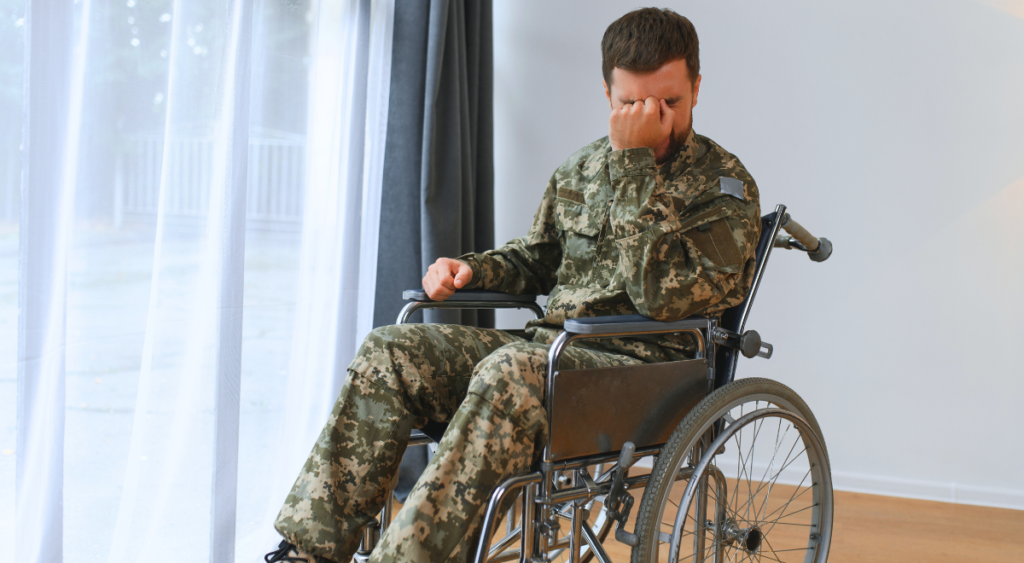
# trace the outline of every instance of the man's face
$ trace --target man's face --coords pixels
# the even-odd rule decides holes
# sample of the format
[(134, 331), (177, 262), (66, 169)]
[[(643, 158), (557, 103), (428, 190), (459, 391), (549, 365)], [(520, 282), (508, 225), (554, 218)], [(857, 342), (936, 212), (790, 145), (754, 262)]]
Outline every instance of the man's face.
[(692, 109), (697, 102), (701, 76), (697, 76), (696, 80), (691, 82), (686, 60), (678, 59), (668, 62), (651, 73), (636, 73), (616, 67), (612, 72), (612, 85), (604, 83), (605, 91), (612, 109), (617, 109), (628, 103), (641, 102), (649, 97), (664, 99), (674, 113), (672, 132), (655, 150), (656, 161), (660, 164), (670, 159), (681, 148), (692, 126)]

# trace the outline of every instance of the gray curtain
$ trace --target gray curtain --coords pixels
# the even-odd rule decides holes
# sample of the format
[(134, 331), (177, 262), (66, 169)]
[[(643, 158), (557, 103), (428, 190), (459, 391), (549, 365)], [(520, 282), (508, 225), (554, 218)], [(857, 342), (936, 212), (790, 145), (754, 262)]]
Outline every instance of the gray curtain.
[[(424, 270), (439, 257), (452, 257), (493, 248), (493, 92), (492, 9), (491, 0), (396, 0), (394, 35), (381, 213), (381, 223), (374, 325), (393, 324), (402, 305), (401, 291), (420, 287)], [(396, 495), (403, 501), (428, 460), (425, 447), (411, 448), (403, 461)], [(493, 313), (469, 311), (434, 311), (425, 313), (426, 321), (493, 326)], [(418, 312), (412, 321), (423, 320)]]

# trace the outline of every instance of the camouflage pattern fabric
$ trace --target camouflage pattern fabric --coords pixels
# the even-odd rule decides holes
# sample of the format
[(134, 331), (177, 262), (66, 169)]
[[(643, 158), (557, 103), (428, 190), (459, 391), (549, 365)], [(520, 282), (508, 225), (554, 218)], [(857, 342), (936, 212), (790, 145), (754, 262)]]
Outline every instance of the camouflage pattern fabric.
[[(496, 330), (450, 325), (409, 324), (375, 329), (366, 339), (349, 368), (348, 377), (330, 417), (279, 514), (275, 526), (286, 539), (311, 554), (346, 563), (358, 547), (361, 528), (382, 509), (412, 429), (431, 420), (450, 423), (436, 454), (371, 556), (371, 561), (463, 561), (471, 557), (474, 541), (491, 491), (504, 479), (527, 470), (546, 440), (546, 419), (543, 401), (548, 346)], [(570, 346), (562, 358), (562, 369), (573, 369), (633, 365), (642, 360), (618, 354)]]
[[(467, 289), (482, 288), (517, 294), (549, 294), (545, 320), (531, 322), (532, 333), (545, 332), (544, 340), (550, 341), (567, 318), (639, 313), (657, 320), (675, 320), (699, 313), (714, 315), (743, 301), (753, 279), (756, 247), (760, 234), (759, 196), (756, 184), (741, 162), (714, 142), (691, 131), (682, 149), (671, 160), (657, 167), (653, 149), (644, 148), (613, 151), (607, 136), (581, 149), (554, 172), (528, 234), (490, 252), (460, 256), (475, 272)], [(620, 342), (618, 346), (632, 346), (646, 362), (673, 359), (693, 353), (689, 337), (672, 335)], [(738, 179), (743, 184), (743, 199), (721, 191), (720, 178)]]

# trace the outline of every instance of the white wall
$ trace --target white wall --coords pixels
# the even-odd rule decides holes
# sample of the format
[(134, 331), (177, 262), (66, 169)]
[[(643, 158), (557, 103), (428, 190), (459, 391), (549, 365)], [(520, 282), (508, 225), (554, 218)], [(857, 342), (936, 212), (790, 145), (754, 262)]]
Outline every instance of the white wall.
[[(800, 392), (817, 414), (829, 447), (837, 488), (1024, 509), (1024, 423), (1020, 414), (1024, 387), (1024, 243), (1024, 2), (1005, 0), (794, 2), (662, 2), (693, 20), (701, 40), (702, 88), (694, 127), (740, 157), (759, 183), (763, 213), (784, 202), (797, 220), (836, 243), (832, 260), (815, 265), (799, 253), (778, 252), (772, 260), (750, 324), (777, 347), (772, 360), (744, 360), (739, 374), (775, 378)], [(567, 2), (499, 0), (495, 7), (497, 231), (499, 242), (525, 234), (551, 171), (578, 147), (606, 134), (607, 107), (601, 88), (599, 41), (607, 25), (637, 4), (611, 0)]]

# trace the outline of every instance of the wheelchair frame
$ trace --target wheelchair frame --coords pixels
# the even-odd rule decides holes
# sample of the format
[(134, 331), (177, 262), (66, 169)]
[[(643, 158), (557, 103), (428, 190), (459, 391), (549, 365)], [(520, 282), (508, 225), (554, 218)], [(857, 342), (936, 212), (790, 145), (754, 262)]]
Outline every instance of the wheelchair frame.
[[(568, 320), (548, 351), (547, 391), (545, 398), (549, 433), (537, 470), (506, 479), (492, 493), (486, 510), (474, 561), (485, 563), (489, 556), (519, 542), (518, 560), (523, 563), (543, 560), (549, 549), (568, 547), (571, 562), (578, 563), (583, 546), (588, 547), (599, 562), (610, 563), (610, 558), (591, 528), (583, 524), (587, 517), (584, 506), (588, 500), (611, 493), (618, 486), (619, 492), (644, 487), (650, 475), (628, 476), (628, 468), (639, 458), (660, 454), (665, 443), (642, 443), (665, 437), (664, 427), (642, 436), (640, 447), (634, 448), (633, 441), (607, 443), (597, 452), (567, 456), (555, 446), (559, 423), (554, 414), (562, 373), (557, 369), (561, 355), (571, 343), (579, 340), (675, 333), (691, 333), (698, 347), (696, 359), (652, 365), (675, 365), (700, 363), (706, 385), (698, 400), (734, 380), (737, 352), (747, 357), (771, 357), (773, 348), (754, 331), (743, 332), (773, 247), (805, 250), (813, 261), (824, 261), (831, 253), (831, 243), (826, 239), (816, 239), (788, 217), (785, 205), (779, 204), (774, 212), (762, 218), (762, 232), (757, 249), (757, 263), (751, 288), (743, 303), (727, 311), (721, 319), (698, 316), (670, 322), (654, 321), (639, 315), (611, 316)], [(402, 295), (409, 302), (398, 315), (397, 324), (404, 324), (415, 311), (427, 309), (487, 309), (510, 308), (529, 309), (540, 319), (545, 314), (532, 295), (513, 295), (479, 290), (461, 291), (444, 301), (430, 301), (422, 290), (409, 290)], [(522, 522), (518, 528), (511, 528), (515, 507), (509, 512), (508, 535), (492, 550), (490, 544), (502, 507), (509, 495), (519, 491), (523, 492), (521, 500)], [(378, 526), (366, 526), (360, 555), (366, 556), (390, 521), (392, 501), (388, 500)], [(569, 544), (553, 543), (559, 527), (554, 507), (571, 503)], [(585, 471), (588, 466), (615, 462), (620, 462), (614, 478), (598, 483)], [(622, 516), (615, 538), (636, 545), (636, 537), (622, 529), (625, 520)], [(435, 440), (414, 430), (409, 446), (429, 444)], [(555, 479), (570, 471), (572, 486), (555, 489)], [(689, 411), (675, 413), (669, 433)], [(688, 479), (693, 472), (680, 471), (676, 479)], [(782, 228), (786, 229), (793, 237), (778, 236)], [(644, 411), (646, 405), (631, 405), (635, 410)], [(721, 486), (723, 480), (715, 476), (716, 486)], [(612, 372), (625, 368), (601, 368)]]

